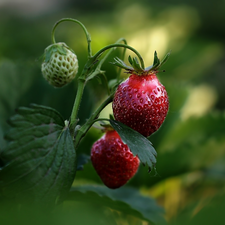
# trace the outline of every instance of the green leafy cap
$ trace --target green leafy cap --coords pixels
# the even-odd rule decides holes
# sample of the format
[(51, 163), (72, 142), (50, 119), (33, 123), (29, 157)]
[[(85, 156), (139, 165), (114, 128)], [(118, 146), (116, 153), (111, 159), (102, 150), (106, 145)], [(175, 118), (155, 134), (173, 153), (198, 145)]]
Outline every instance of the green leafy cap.
[(149, 74), (149, 73), (158, 71), (161, 66), (167, 61), (170, 55), (170, 52), (166, 54), (164, 58), (160, 61), (160, 60), (157, 55), (157, 53), (155, 50), (153, 64), (150, 66), (146, 68), (142, 68), (137, 58), (137, 57), (132, 58), (130, 55), (128, 58), (128, 60), (131, 66), (129, 66), (124, 62), (120, 59), (118, 57), (114, 58), (114, 62), (111, 63), (121, 68), (126, 70), (128, 73), (132, 73), (140, 75), (144, 75)]
[(55, 43), (51, 45), (50, 45), (46, 48), (44, 53), (42, 57), (43, 57), (43, 61), (48, 62), (50, 59), (51, 58), (52, 54), (57, 52), (61, 54), (61, 55), (65, 55), (67, 54), (67, 50), (69, 50), (75, 54), (74, 51), (63, 42), (58, 42), (60, 43)]

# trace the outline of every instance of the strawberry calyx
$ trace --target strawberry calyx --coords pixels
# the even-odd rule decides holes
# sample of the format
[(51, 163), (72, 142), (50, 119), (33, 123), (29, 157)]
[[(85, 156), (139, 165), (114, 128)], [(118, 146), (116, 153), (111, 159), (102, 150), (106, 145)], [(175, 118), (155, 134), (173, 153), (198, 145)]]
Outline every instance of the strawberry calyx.
[(145, 75), (149, 74), (153, 72), (158, 72), (159, 68), (167, 61), (170, 55), (170, 52), (166, 54), (164, 58), (160, 61), (160, 60), (157, 55), (157, 53), (155, 50), (153, 64), (150, 66), (146, 68), (142, 68), (142, 67), (136, 57), (132, 58), (130, 55), (128, 58), (128, 60), (131, 66), (128, 66), (125, 62), (118, 58), (119, 57), (114, 58), (114, 62), (111, 63), (114, 64), (114, 65), (126, 70), (128, 72), (126, 73), (141, 75)]
[(69, 50), (73, 53), (75, 54), (74, 51), (63, 42), (59, 42), (48, 46), (45, 50), (43, 57), (43, 61), (47, 63), (50, 59), (52, 55), (53, 54), (57, 52), (61, 54), (62, 55), (67, 55), (67, 50)]
[(114, 131), (114, 129), (110, 124), (106, 123), (103, 121), (99, 121), (100, 127), (94, 127), (100, 130), (104, 133), (108, 132), (109, 131)]

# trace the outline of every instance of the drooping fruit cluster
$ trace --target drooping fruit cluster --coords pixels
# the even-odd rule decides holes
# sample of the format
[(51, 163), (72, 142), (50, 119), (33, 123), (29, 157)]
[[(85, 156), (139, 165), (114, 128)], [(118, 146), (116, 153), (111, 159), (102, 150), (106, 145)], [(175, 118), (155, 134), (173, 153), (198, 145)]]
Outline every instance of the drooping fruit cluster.
[(161, 84), (156, 76), (159, 68), (167, 59), (169, 55), (168, 55), (160, 62), (155, 51), (154, 62), (152, 66), (143, 70), (138, 63), (139, 62), (135, 59), (128, 58), (130, 62), (133, 67), (128, 66), (120, 60), (116, 59), (115, 65), (119, 66), (127, 70), (130, 75), (127, 80), (120, 84), (117, 89), (115, 93), (112, 106), (113, 108), (113, 113), (116, 120), (121, 122), (142, 134), (143, 136), (147, 137), (159, 129), (166, 117), (169, 107), (169, 102), (167, 93), (165, 87)]
[(42, 73), (44, 77), (49, 83), (55, 87), (62, 87), (71, 82), (75, 77), (78, 71), (78, 62), (76, 54), (64, 43), (58, 43), (48, 46), (45, 50), (44, 57), (44, 61), (42, 64)]
[(125, 184), (134, 176), (138, 169), (140, 161), (137, 156), (134, 156), (126, 144), (123, 143), (118, 133), (114, 130), (107, 130), (105, 134), (97, 141), (93, 145), (91, 151), (91, 160), (94, 167), (96, 171), (105, 185), (111, 189), (115, 189), (120, 187)]

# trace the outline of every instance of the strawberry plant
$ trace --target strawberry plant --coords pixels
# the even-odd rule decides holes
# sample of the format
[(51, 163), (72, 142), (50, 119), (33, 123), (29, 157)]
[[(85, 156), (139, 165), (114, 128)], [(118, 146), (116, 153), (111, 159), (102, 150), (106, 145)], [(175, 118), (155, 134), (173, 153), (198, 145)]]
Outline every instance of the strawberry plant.
[[(28, 107), (20, 107), (16, 110), (16, 114), (9, 119), (10, 130), (5, 134), (6, 143), (0, 154), (0, 197), (5, 201), (13, 201), (16, 211), (31, 204), (45, 211), (54, 211), (56, 207), (63, 204), (67, 201), (80, 201), (84, 202), (90, 199), (98, 203), (103, 201), (104, 205), (116, 211), (133, 215), (138, 218), (157, 224), (163, 223), (162, 208), (155, 203), (153, 199), (142, 196), (135, 190), (128, 187), (119, 188), (124, 185), (134, 176), (139, 166), (146, 166), (149, 172), (156, 171), (156, 161), (157, 153), (152, 144), (147, 138), (161, 126), (166, 117), (169, 106), (168, 96), (164, 86), (158, 80), (156, 75), (160, 67), (168, 58), (169, 54), (160, 62), (156, 52), (154, 58), (153, 65), (145, 68), (143, 59), (137, 50), (127, 44), (123, 37), (113, 44), (107, 46), (92, 54), (91, 37), (85, 26), (80, 21), (69, 18), (59, 20), (52, 28), (52, 44), (47, 47), (42, 58), (42, 75), (54, 88), (63, 88), (75, 79), (78, 87), (70, 117), (65, 119), (57, 110), (47, 106), (32, 104)], [(55, 31), (59, 24), (68, 21), (73, 22), (80, 25), (85, 34), (87, 42), (87, 60), (84, 66), (79, 65), (78, 72), (78, 58), (73, 50), (64, 43), (55, 41)], [(80, 123), (78, 114), (86, 85), (93, 79), (103, 80), (108, 94), (106, 98), (84, 123)], [(107, 72), (101, 68), (112, 52), (118, 48), (124, 49), (121, 57), (124, 58), (125, 50), (131, 51), (136, 57), (129, 57), (130, 67), (117, 57), (112, 63), (129, 72), (129, 80), (123, 81), (120, 77), (120, 69), (114, 80), (107, 79)], [(73, 186), (76, 174), (91, 158), (94, 167), (106, 186), (83, 186), (79, 187)], [(111, 127), (104, 136), (94, 143), (89, 155), (78, 153), (78, 147), (92, 126), (98, 123), (104, 123), (103, 127)], [(113, 112), (115, 120), (111, 114), (107, 119), (99, 116), (103, 109), (113, 101)], [(141, 200), (145, 208), (138, 204)], [(108, 188), (117, 189), (113, 191)]]

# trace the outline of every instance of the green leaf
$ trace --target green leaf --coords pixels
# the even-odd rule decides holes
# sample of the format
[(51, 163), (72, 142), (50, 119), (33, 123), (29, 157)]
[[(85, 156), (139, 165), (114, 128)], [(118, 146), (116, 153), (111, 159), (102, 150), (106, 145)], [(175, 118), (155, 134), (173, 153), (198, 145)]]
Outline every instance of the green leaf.
[[(191, 219), (190, 224), (193, 225), (206, 224), (204, 225), (215, 224), (224, 224), (225, 220), (224, 219), (224, 215), (225, 199), (225, 195), (224, 191), (220, 191), (222, 192), (216, 195), (216, 196), (209, 200), (209, 203), (202, 208), (202, 209), (197, 212), (199, 213), (193, 213), (191, 214), (195, 216), (191, 216)], [(197, 211), (195, 208), (195, 212)]]
[(136, 72), (137, 74), (141, 74), (145, 71), (144, 70), (141, 66), (137, 58), (137, 57), (132, 58), (129, 54), (128, 60), (131, 66), (126, 65), (122, 60), (118, 58), (119, 57), (114, 58), (114, 62), (112, 64), (116, 65), (117, 66), (130, 72)]
[(143, 71), (143, 70), (140, 65), (138, 59), (135, 57), (132, 59), (130, 55), (128, 58), (128, 60), (131, 65), (133, 70), (134, 70), (138, 73), (144, 72)]
[(166, 62), (170, 56), (171, 52), (169, 52), (169, 54), (168, 52), (162, 60), (160, 64), (160, 66), (161, 66), (166, 63)]
[(46, 63), (49, 62), (49, 61), (50, 60), (52, 53), (53, 55), (54, 49), (50, 47), (48, 50), (47, 48), (44, 54), (44, 60)]
[(139, 73), (143, 72), (143, 70), (140, 65), (137, 58), (135, 58), (137, 57), (133, 58), (133, 62), (132, 65), (134, 69), (136, 72), (141, 72)]
[(64, 127), (64, 122), (60, 114), (55, 110), (44, 106), (32, 105), (30, 108), (22, 107), (17, 110), (17, 114), (12, 117), (9, 122), (11, 127), (5, 137), (9, 142), (5, 149), (1, 153), (1, 159), (4, 165), (4, 166), (0, 171), (0, 188), (5, 196), (12, 197), (17, 197), (18, 200), (25, 199), (35, 203), (44, 203), (46, 206), (55, 204), (59, 199), (63, 199), (65, 194), (69, 191), (75, 176), (76, 168), (76, 154), (70, 132), (68, 127)]
[(150, 141), (142, 135), (136, 131), (118, 121), (113, 120), (109, 120), (111, 125), (119, 134), (124, 143), (128, 145), (130, 149), (135, 156), (137, 155), (140, 160), (144, 165), (147, 164), (149, 168), (150, 171), (155, 167), (157, 154)]
[(83, 170), (83, 166), (89, 162), (90, 160), (90, 155), (84, 154), (80, 154), (79, 156), (78, 154), (77, 161), (77, 172), (79, 170)]
[(149, 72), (153, 70), (158, 70), (168, 59), (170, 55), (170, 52), (166, 54), (164, 58), (163, 58), (161, 62), (160, 61), (160, 60), (157, 55), (157, 53), (155, 50), (154, 57), (153, 65), (150, 66), (146, 68), (145, 69), (146, 72)]
[(197, 117), (192, 117), (188, 119), (183, 121), (179, 120), (174, 124), (172, 129), (166, 134), (161, 138), (161, 142), (158, 146), (159, 155), (160, 159), (157, 165), (157, 169), (160, 174), (164, 179), (167, 177), (175, 176), (192, 171), (200, 170), (208, 168), (212, 166), (216, 161), (224, 156), (225, 137), (225, 130), (224, 126), (225, 122), (225, 113), (212, 113), (203, 116), (199, 118)]
[(133, 61), (131, 56), (129, 54), (128, 59), (128, 60), (131, 65), (132, 67), (133, 65)]
[(65, 55), (67, 54), (67, 51), (64, 45), (58, 45), (57, 48), (57, 50), (60, 54)]
[(45, 50), (44, 56), (45, 62), (48, 62), (50, 59), (53, 53), (58, 52), (62, 55), (67, 55), (67, 49), (68, 49), (74, 53), (75, 52), (64, 43), (56, 43), (54, 44), (53, 44), (47, 47)]
[(223, 225), (225, 221), (224, 218), (225, 196), (225, 194), (223, 188), (218, 192), (214, 192), (215, 195), (204, 195), (204, 198), (193, 201), (190, 203), (180, 211), (175, 220), (170, 223), (170, 225), (178, 225), (182, 224), (187, 225), (201, 225), (199, 224), (209, 225), (214, 224)]
[(122, 81), (122, 80), (115, 79), (111, 79), (110, 81), (109, 79), (108, 86), (111, 91), (112, 89), (112, 93)]
[(160, 65), (160, 61), (157, 55), (157, 53), (155, 50), (154, 57), (153, 65), (152, 69), (154, 69), (158, 67)]
[[(5, 121), (9, 118), (12, 113), (14, 113), (14, 109), (16, 108), (18, 103), (21, 98), (21, 96), (25, 95), (30, 88), (35, 77), (35, 72), (34, 67), (31, 67), (29, 63), (23, 62), (23, 64), (19, 63), (15, 63), (9, 60), (5, 59), (4, 60), (0, 60), (0, 101), (0, 135), (1, 136), (1, 132), (5, 132), (3, 131), (8, 127)], [(2, 138), (0, 137), (0, 148), (3, 147), (2, 144), (1, 140)]]
[(112, 64), (126, 70), (133, 70), (133, 68), (125, 64), (122, 60), (117, 57), (115, 59), (114, 57), (114, 62), (112, 62)]
[(103, 186), (81, 186), (77, 187), (73, 187), (67, 199), (71, 202), (71, 200), (90, 203), (94, 204), (97, 206), (104, 206), (126, 214), (134, 216), (143, 220), (146, 220), (154, 224), (164, 224), (165, 221), (163, 217), (164, 210), (151, 198), (143, 196), (135, 189), (126, 187), (124, 187), (114, 190), (108, 188)]

